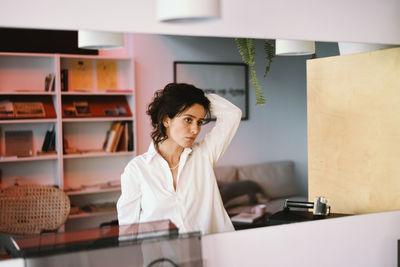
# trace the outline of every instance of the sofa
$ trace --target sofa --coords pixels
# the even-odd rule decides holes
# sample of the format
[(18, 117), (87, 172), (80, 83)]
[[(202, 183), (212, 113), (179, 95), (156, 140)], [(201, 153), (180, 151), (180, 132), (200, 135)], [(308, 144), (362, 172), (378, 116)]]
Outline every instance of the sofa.
[(283, 209), (285, 199), (300, 201), (307, 201), (307, 196), (301, 194), (301, 191), (294, 177), (294, 161), (279, 161), (267, 162), (237, 166), (216, 166), (214, 169), (218, 185), (224, 205), (229, 215), (232, 216), (241, 212), (251, 212), (255, 206), (262, 204), (266, 204), (266, 212), (272, 214), (277, 212)]

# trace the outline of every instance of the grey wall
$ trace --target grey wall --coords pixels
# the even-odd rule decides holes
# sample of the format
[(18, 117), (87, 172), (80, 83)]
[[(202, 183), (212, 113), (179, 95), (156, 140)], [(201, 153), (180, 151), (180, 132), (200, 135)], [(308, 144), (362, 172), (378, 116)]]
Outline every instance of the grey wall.
[[(265, 63), (265, 55), (263, 51), (263, 40), (256, 40), (256, 70), (268, 103), (264, 107), (255, 106), (255, 96), (251, 83), (249, 89), (249, 120), (242, 122), (233, 141), (218, 165), (245, 164), (279, 160), (293, 160), (295, 164), (295, 172), (296, 178), (304, 193), (307, 194), (307, 116), (306, 93), (306, 61), (310, 56), (275, 57), (267, 77), (263, 78)], [(173, 81), (173, 60), (188, 61), (242, 62), (233, 39), (227, 38), (192, 37), (174, 36), (142, 35), (135, 34), (133, 40), (136, 61), (137, 93), (138, 101), (137, 110), (139, 154), (147, 150), (150, 140), (149, 136), (150, 128), (147, 116), (143, 115), (154, 91), (163, 87), (165, 83)], [(318, 57), (338, 55), (337, 43), (316, 43)], [(211, 123), (202, 129), (204, 135), (213, 125)]]

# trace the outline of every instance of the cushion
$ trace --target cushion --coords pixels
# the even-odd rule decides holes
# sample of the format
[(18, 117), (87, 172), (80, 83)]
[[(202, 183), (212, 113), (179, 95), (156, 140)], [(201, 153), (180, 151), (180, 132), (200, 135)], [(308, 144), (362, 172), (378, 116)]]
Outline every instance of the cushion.
[(295, 195), (298, 193), (298, 188), (294, 176), (294, 162), (290, 161), (278, 161), (274, 162), (270, 162), (247, 165), (238, 167), (238, 180), (250, 180), (255, 182), (260, 186), (267, 197), (272, 199), (275, 198), (285, 197)]
[(239, 181), (233, 182), (227, 185), (221, 189), (221, 195), (223, 203), (226, 208), (234, 206), (243, 205), (251, 205), (259, 203), (259, 201), (263, 194), (261, 187), (256, 183), (252, 181), (246, 180), (242, 180), (244, 181)]
[(214, 166), (214, 171), (216, 178), (217, 182), (219, 186), (229, 184), (229, 183), (237, 181), (237, 168), (234, 166), (216, 166), (215, 168)]

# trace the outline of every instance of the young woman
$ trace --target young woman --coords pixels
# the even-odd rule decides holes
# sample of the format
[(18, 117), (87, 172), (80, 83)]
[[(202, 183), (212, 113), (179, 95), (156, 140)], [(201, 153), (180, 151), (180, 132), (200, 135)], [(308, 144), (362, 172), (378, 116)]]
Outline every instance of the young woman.
[[(153, 100), (149, 105), (147, 113), (151, 118), (153, 129), (151, 136), (153, 140), (147, 152), (131, 160), (126, 167), (121, 177), (122, 193), (117, 204), (119, 225), (166, 219), (170, 219), (178, 227), (180, 232), (200, 231), (204, 234), (234, 230), (231, 222), (224, 208), (217, 185), (213, 168), (230, 143), (239, 125), (241, 118), (241, 110), (222, 97), (212, 94), (205, 95), (203, 91), (192, 85), (186, 84), (170, 83), (162, 90), (156, 92)], [(200, 143), (195, 142), (203, 124), (207, 122), (211, 115), (216, 116), (216, 124)]]

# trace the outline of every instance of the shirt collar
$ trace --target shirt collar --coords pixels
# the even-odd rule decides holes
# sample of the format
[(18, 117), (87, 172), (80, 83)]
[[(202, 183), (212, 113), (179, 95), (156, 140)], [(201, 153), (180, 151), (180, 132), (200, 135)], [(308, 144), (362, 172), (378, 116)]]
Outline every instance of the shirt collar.
[[(147, 159), (147, 163), (149, 163), (155, 156), (155, 155), (159, 154), (156, 149), (154, 143), (155, 142), (151, 142), (149, 146), (148, 153), (149, 157)], [(192, 151), (192, 149), (190, 148), (184, 148), (184, 152), (183, 150), (181, 157), (182, 159), (182, 156), (185, 157), (191, 153)]]

